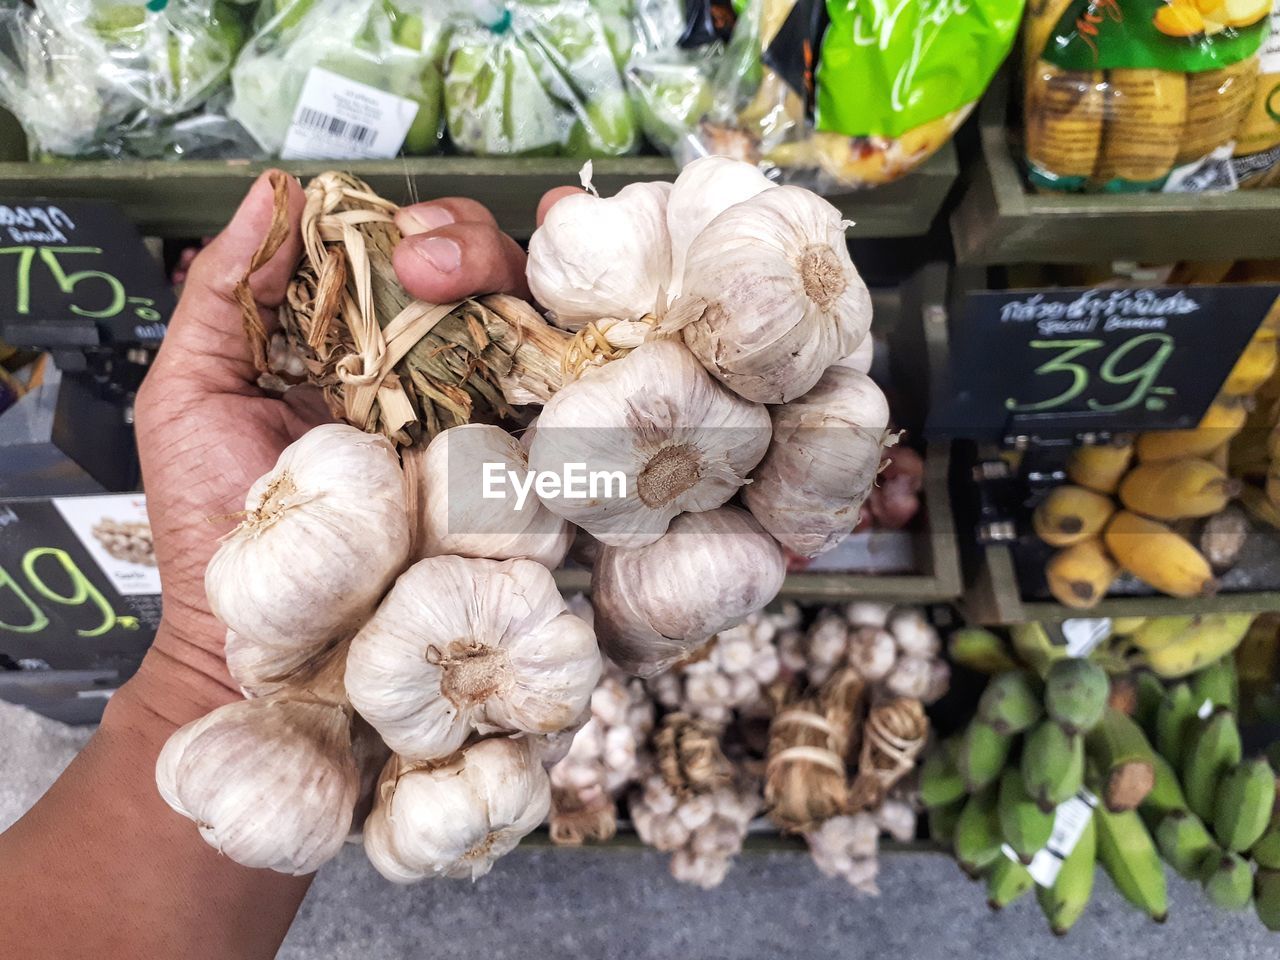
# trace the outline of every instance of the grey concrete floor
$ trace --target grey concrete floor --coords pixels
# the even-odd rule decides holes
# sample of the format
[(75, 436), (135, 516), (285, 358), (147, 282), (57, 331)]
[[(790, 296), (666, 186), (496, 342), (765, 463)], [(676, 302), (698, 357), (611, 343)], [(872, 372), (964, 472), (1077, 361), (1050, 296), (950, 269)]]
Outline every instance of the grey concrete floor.
[[(351, 846), (321, 871), (279, 956), (284, 960), (395, 960), (414, 958), (629, 960), (739, 960), (886, 957), (920, 960), (1002, 958), (1137, 960), (1141, 958), (1231, 960), (1280, 956), (1280, 935), (1267, 933), (1251, 914), (1228, 915), (1210, 908), (1196, 886), (1172, 878), (1170, 919), (1159, 927), (1127, 907), (1100, 873), (1094, 901), (1071, 935), (1058, 941), (1049, 934), (1033, 898), (1027, 897), (998, 915), (986, 909), (982, 888), (965, 880), (947, 856), (903, 852), (882, 857), (880, 898), (857, 896), (843, 883), (821, 877), (803, 852), (745, 853), (720, 889), (706, 892), (676, 884), (667, 874), (665, 856), (632, 848), (569, 850), (526, 846), (498, 863), (492, 874), (474, 884), (442, 881), (402, 888), (387, 883), (369, 867), (360, 848)], [(82, 745), (88, 732), (63, 727), (0, 703), (0, 830), (26, 811)]]

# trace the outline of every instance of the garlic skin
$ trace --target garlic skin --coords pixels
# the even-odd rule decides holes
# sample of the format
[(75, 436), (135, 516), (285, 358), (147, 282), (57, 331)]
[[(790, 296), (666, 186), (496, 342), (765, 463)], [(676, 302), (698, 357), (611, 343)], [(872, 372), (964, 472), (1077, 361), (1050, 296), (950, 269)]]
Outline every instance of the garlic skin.
[(668, 293), (673, 298), (679, 294), (682, 285), (687, 251), (694, 238), (717, 216), (725, 210), (775, 185), (755, 165), (723, 156), (704, 156), (686, 165), (674, 182), (666, 207), (666, 222), (670, 238), (672, 266)]
[(825, 876), (842, 878), (857, 890), (875, 896), (879, 891), (875, 881), (878, 870), (878, 841), (880, 828), (871, 814), (860, 812), (849, 816), (836, 816), (825, 821), (815, 830), (805, 834), (814, 863)]
[(877, 682), (889, 677), (899, 661), (898, 650), (893, 635), (884, 629), (872, 627), (859, 627), (850, 631), (847, 659), (850, 665), (854, 668), (868, 681)]
[(384, 436), (368, 434), (345, 424), (327, 424), (314, 428), (284, 450), (272, 470), (253, 484), (245, 500), (246, 519), (224, 539), (206, 569), (205, 584), (210, 607), (219, 620), (246, 641), (309, 656), (352, 631), (365, 619), (407, 560), (410, 536), (403, 475), (393, 446)]
[(869, 375), (874, 362), (875, 346), (873, 337), (869, 334), (863, 338), (862, 343), (850, 354), (836, 361), (833, 365), (850, 369)]
[(869, 331), (872, 312), (870, 294), (849, 257), (844, 234), (845, 224), (835, 207), (809, 191), (790, 185), (766, 190), (718, 215), (688, 246), (682, 295), (706, 303), (702, 316), (683, 327), (684, 341), (709, 371), (741, 396), (760, 403), (785, 403), (808, 392), (831, 364), (853, 352)]
[(806, 396), (773, 409), (773, 438), (767, 453), (752, 475), (752, 482), (743, 492), (743, 501), (760, 523), (776, 539), (799, 556), (812, 557), (835, 548), (858, 524), (861, 507), (873, 488), (880, 466), (889, 418), (889, 405), (880, 388), (865, 375), (843, 367), (832, 367)]
[(613, 197), (602, 198), (588, 192), (560, 198), (529, 240), (526, 277), (531, 291), (555, 325), (575, 332), (587, 323), (605, 317), (631, 321), (662, 310), (666, 304), (658, 302), (669, 283), (671, 255), (666, 219), (669, 182), (629, 183)]
[(230, 703), (179, 729), (168, 740), (157, 759), (156, 778), (160, 794), (173, 810), (196, 822), (205, 841), (238, 864), (294, 875), (310, 874), (338, 853), (350, 830), (359, 791), (360, 776), (352, 746), (350, 710), (343, 705), (281, 695)]
[(786, 565), (781, 549), (746, 512), (730, 506), (710, 511), (682, 514), (673, 521), (667, 533), (654, 543), (637, 548), (602, 547), (595, 566), (592, 581), (597, 633), (603, 650), (622, 670), (644, 677), (653, 676), (696, 650), (714, 635), (733, 626), (768, 604), (782, 587)]
[(476, 880), (489, 872), (496, 860), (516, 847), (520, 840), (544, 821), (550, 806), (549, 778), (528, 742), (503, 737), (476, 742), (442, 764), (415, 764), (393, 754), (382, 774), (373, 811), (364, 826), (364, 847), (371, 863), (389, 881), (408, 884), (431, 876)]
[(937, 631), (920, 610), (913, 608), (901, 608), (894, 611), (887, 622), (886, 627), (893, 635), (899, 647), (904, 654), (927, 659), (937, 657), (941, 649), (941, 642)]
[(559, 391), (542, 410), (529, 450), (529, 468), (537, 473), (564, 476), (568, 465), (585, 465), (586, 472), (620, 473), (623, 483), (592, 497), (540, 496), (545, 508), (582, 528), (605, 545), (640, 547), (657, 541), (677, 514), (712, 510), (733, 497), (768, 447), (771, 427), (767, 409), (743, 400), (718, 384), (676, 340), (659, 340), (643, 344), (624, 357), (592, 371)]
[(283, 689), (287, 684), (288, 678), (306, 666), (317, 653), (310, 648), (288, 649), (255, 643), (228, 629), (226, 636), (224, 650), (228, 671), (239, 686), (245, 697), (250, 699), (269, 695)]
[(855, 601), (849, 603), (844, 609), (844, 617), (851, 626), (862, 626), (885, 627), (893, 609), (891, 605), (866, 601)]
[(495, 485), (495, 491), (503, 494), (501, 498), (484, 497), (487, 465), (497, 465), (503, 479), (513, 473), (523, 485), (529, 469), (525, 449), (516, 438), (497, 426), (474, 423), (456, 426), (437, 435), (425, 448), (411, 447), (403, 452), (406, 481), (410, 486), (410, 510), (414, 531), (411, 555), (415, 560), (444, 555), (501, 560), (526, 557), (554, 570), (561, 564), (575, 535), (571, 525), (546, 509), (531, 490), (519, 506), (509, 479)]
[(413, 760), (430, 760), (451, 755), (474, 733), (515, 732), (550, 735), (570, 726), (585, 712), (603, 665), (591, 626), (569, 612), (547, 568), (528, 559), (500, 561), (443, 556), (420, 561), (402, 575), (351, 644), (344, 683), (352, 704), (396, 753)]

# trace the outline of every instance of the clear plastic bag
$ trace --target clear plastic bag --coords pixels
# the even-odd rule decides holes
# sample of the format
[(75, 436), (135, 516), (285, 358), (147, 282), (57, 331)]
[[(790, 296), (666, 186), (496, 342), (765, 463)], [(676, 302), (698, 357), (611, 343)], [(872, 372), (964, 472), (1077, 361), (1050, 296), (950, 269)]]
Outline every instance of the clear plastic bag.
[(612, 44), (601, 13), (587, 0), (510, 0), (504, 3), (476, 2), (453, 22), (445, 62), (445, 115), (450, 138), (459, 151), (479, 155), (559, 155), (582, 156), (620, 155), (632, 152), (640, 142), (636, 119), (615, 58), (615, 44), (624, 47), (626, 34), (615, 33)]
[(713, 102), (700, 124), (677, 145), (676, 155), (685, 162), (704, 154), (719, 153), (758, 163), (778, 179), (828, 193), (889, 182), (913, 170), (947, 142), (972, 109), (1013, 44), (1024, 0), (923, 0), (908, 5), (871, 0), (748, 0), (738, 19), (730, 44), (715, 76)]
[(233, 97), (228, 111), (270, 155), (327, 159), (421, 155), (439, 148), (442, 80), (439, 65), (443, 37), (441, 18), (428, 0), (266, 0), (258, 13), (259, 28), (232, 69)]
[(1267, 104), (1280, 95), (1280, 40), (1267, 40), (1270, 15), (1280, 20), (1280, 2), (1265, 0), (1159, 0), (1114, 0), (1111, 16), (1091, 14), (1082, 0), (1038, 0), (1029, 9), (1024, 35), (1023, 80), (1024, 143), (1029, 179), (1035, 188), (1046, 191), (1131, 192), (1195, 192), (1234, 189), (1242, 185), (1261, 185), (1280, 173), (1280, 119)]
[(40, 0), (33, 8), (12, 0), (0, 3), (0, 101), (15, 114), (27, 132), (33, 155), (116, 156), (128, 153), (129, 135), (167, 136), (166, 129), (196, 114), (225, 87), (230, 67), (246, 35), (246, 9), (220, 0), (172, 0), (155, 11), (143, 0)]

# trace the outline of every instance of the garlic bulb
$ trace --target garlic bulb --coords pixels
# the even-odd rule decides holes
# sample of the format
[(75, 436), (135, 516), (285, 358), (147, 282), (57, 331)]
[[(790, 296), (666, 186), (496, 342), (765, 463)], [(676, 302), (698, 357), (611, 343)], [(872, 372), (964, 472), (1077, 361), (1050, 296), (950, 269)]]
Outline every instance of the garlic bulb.
[(877, 682), (891, 675), (899, 661), (897, 646), (893, 635), (886, 630), (874, 627), (863, 626), (855, 628), (849, 632), (847, 662), (868, 681)]
[(761, 524), (778, 541), (800, 556), (811, 557), (833, 549), (858, 524), (861, 506), (870, 493), (879, 470), (889, 415), (888, 403), (879, 388), (864, 373), (833, 366), (807, 395), (773, 410), (773, 438), (765, 457), (752, 475), (752, 482), (743, 492), (743, 501)]
[(671, 253), (666, 221), (667, 199), (672, 187), (668, 182), (631, 183), (609, 199), (588, 192), (564, 197), (555, 204), (529, 240), (526, 276), (530, 289), (556, 325), (572, 331), (603, 317), (632, 320), (663, 310), (664, 304), (658, 302), (669, 282)]
[(829, 877), (840, 877), (862, 892), (874, 895), (879, 892), (875, 879), (878, 872), (878, 841), (880, 829), (871, 813), (861, 812), (848, 816), (832, 817), (805, 835), (813, 859), (820, 872)]
[(545, 508), (531, 489), (526, 452), (519, 441), (496, 425), (466, 424), (441, 432), (425, 448), (411, 447), (403, 452), (406, 481), (410, 489), (411, 519), (415, 526), (411, 555), (415, 560), (444, 554), (500, 560), (526, 557), (554, 570), (563, 560), (575, 535), (569, 524)]
[(845, 618), (851, 626), (862, 626), (885, 627), (893, 608), (887, 604), (864, 601), (855, 601), (848, 604), (844, 610)]
[(845, 367), (869, 375), (874, 362), (874, 338), (869, 334), (863, 338), (862, 343), (850, 354), (836, 361), (832, 366)]
[(917, 814), (909, 802), (890, 796), (876, 809), (871, 812), (880, 831), (888, 834), (900, 843), (906, 843), (915, 839), (917, 828)]
[(549, 778), (527, 742), (504, 738), (478, 741), (441, 764), (417, 764), (393, 755), (382, 773), (374, 808), (364, 826), (364, 847), (371, 863), (388, 880), (405, 884), (433, 876), (475, 880), (487, 874), (496, 860), (510, 851), (546, 818), (550, 804)]
[(853, 352), (869, 331), (872, 310), (869, 292), (850, 259), (844, 235), (845, 224), (835, 206), (799, 186), (784, 186), (764, 191), (724, 211), (696, 236), (687, 251), (682, 295), (705, 302), (703, 314), (683, 328), (684, 340), (705, 367), (740, 395), (759, 402), (783, 403), (807, 393), (831, 364)]
[(352, 745), (350, 709), (335, 692), (285, 690), (267, 697), (228, 704), (174, 732), (157, 759), (156, 780), (161, 796), (176, 812), (195, 821), (204, 840), (241, 865), (296, 875), (309, 874), (337, 854), (349, 832), (359, 792), (360, 776)]
[(736, 709), (751, 715), (764, 715), (768, 710), (767, 689), (780, 672), (779, 652), (773, 641), (777, 631), (771, 619), (763, 613), (754, 613), (739, 625), (720, 632), (711, 643), (706, 657), (658, 675), (648, 682), (656, 698), (663, 706), (721, 726), (729, 724)]
[(744, 401), (718, 384), (677, 341), (661, 340), (643, 344), (626, 356), (584, 376), (560, 390), (544, 408), (529, 448), (529, 465), (535, 474), (569, 478), (574, 467), (585, 471), (583, 496), (573, 496), (567, 481), (559, 494), (538, 492), (544, 505), (606, 544), (640, 546), (657, 541), (677, 514), (715, 509), (732, 497), (769, 446), (770, 420), (765, 407)]
[(442, 556), (420, 561), (403, 574), (352, 642), (347, 662), (346, 689), (353, 705), (397, 753), (414, 760), (431, 760), (455, 753), (473, 733), (516, 732), (551, 734), (570, 726), (584, 712), (601, 671), (601, 659), (591, 627), (569, 612), (547, 568), (527, 559), (499, 561)]
[(686, 165), (674, 182), (666, 207), (666, 221), (671, 243), (672, 267), (668, 293), (673, 298), (680, 292), (688, 247), (698, 234), (717, 216), (730, 207), (775, 185), (755, 165), (721, 156), (705, 156), (697, 159)]
[(941, 644), (937, 630), (931, 625), (921, 610), (909, 607), (896, 609), (887, 621), (887, 628), (893, 635), (899, 647), (904, 654), (924, 658), (934, 658), (939, 655)]
[(602, 546), (593, 574), (593, 597), (598, 635), (605, 653), (625, 671), (648, 678), (697, 650), (716, 633), (733, 626), (769, 603), (780, 589), (786, 572), (782, 551), (747, 513), (731, 506), (711, 511), (682, 514), (673, 521), (668, 532), (654, 543), (634, 549)]
[(205, 584), (210, 605), (217, 618), (247, 642), (312, 655), (332, 641), (350, 634), (366, 617), (406, 562), (410, 539), (403, 475), (391, 442), (343, 424), (326, 424), (313, 429), (282, 451), (274, 469), (253, 484), (246, 499), (246, 519), (224, 539), (206, 569)]
[(308, 648), (289, 649), (257, 643), (229, 630), (226, 635), (224, 654), (229, 672), (247, 698), (266, 696), (285, 688), (291, 677), (304, 668), (316, 654), (315, 650)]

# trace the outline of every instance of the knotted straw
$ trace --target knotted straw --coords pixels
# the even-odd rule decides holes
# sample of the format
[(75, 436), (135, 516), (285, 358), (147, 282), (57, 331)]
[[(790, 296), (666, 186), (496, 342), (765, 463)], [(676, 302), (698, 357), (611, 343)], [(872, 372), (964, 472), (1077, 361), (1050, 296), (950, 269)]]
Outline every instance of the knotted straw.
[[(570, 337), (550, 327), (531, 306), (512, 296), (494, 295), (441, 305), (414, 300), (401, 286), (392, 267), (392, 251), (401, 238), (393, 219), (399, 207), (375, 194), (365, 183), (347, 174), (328, 171), (307, 184), (301, 226), (304, 253), (278, 315), (288, 344), (302, 357), (309, 381), (321, 388), (332, 414), (365, 430), (383, 433), (402, 446), (471, 420), (489, 422), (512, 415), (511, 405), (546, 401), (562, 382), (561, 361)], [(272, 225), (235, 291), (258, 370), (267, 373), (269, 335), (250, 290), (249, 279), (271, 259), (289, 236), (287, 179), (281, 174), (274, 176), (275, 201)]]
[(930, 725), (920, 700), (899, 698), (872, 707), (865, 725), (857, 775), (850, 791), (849, 812), (878, 808), (892, 787), (911, 771), (927, 740)]

